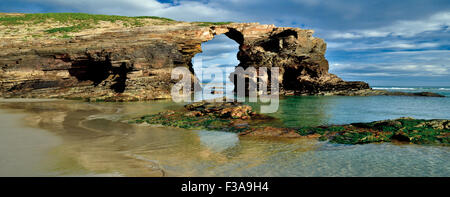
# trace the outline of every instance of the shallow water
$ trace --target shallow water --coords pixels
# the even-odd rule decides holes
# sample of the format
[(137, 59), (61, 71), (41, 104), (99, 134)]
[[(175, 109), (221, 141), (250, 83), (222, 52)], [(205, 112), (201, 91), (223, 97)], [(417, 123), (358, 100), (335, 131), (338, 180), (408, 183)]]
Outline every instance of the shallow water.
[[(450, 176), (450, 147), (384, 144), (354, 145), (336, 145), (305, 139), (267, 139), (244, 137), (239, 137), (235, 134), (215, 131), (190, 131), (181, 129), (131, 125), (123, 121), (145, 114), (155, 113), (181, 106), (168, 101), (158, 101), (143, 103), (86, 103), (74, 101), (58, 101), (0, 100), (2, 124), (12, 123), (0, 130), (0, 144), (10, 149), (0, 148), (0, 176), (167, 176)], [(302, 125), (335, 124), (409, 116), (421, 118), (449, 118), (449, 101), (435, 98), (399, 97), (383, 97), (288, 97), (281, 100), (280, 111), (272, 115), (280, 118), (288, 125)]]
[(20, 120), (26, 116), (13, 110), (0, 110), (0, 155), (0, 176), (40, 176), (53, 175), (48, 170), (51, 166), (50, 162), (46, 162), (53, 158), (47, 153), (51, 148), (60, 144), (61, 142), (57, 137), (52, 135), (44, 130), (37, 129), (35, 128), (23, 127)]
[[(386, 96), (354, 97), (334, 96), (291, 96), (280, 100), (279, 110), (272, 115), (281, 119), (287, 126), (313, 126), (337, 124), (346, 124), (358, 122), (367, 122), (404, 117), (411, 117), (421, 119), (450, 119), (450, 97), (439, 98), (431, 97)], [(250, 104), (257, 109), (259, 109), (258, 105)]]

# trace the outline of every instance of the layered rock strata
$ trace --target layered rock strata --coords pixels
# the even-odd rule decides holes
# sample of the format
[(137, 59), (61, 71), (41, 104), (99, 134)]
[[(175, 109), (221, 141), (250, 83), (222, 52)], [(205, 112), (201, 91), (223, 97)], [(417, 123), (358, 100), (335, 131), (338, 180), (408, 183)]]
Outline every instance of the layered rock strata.
[[(194, 55), (202, 52), (201, 44), (212, 39), (217, 35), (224, 34), (239, 44), (238, 59), (242, 68), (255, 67), (280, 67), (279, 79), (281, 94), (288, 95), (316, 95), (351, 94), (361, 90), (370, 90), (369, 84), (362, 82), (347, 82), (328, 72), (329, 66), (325, 56), (326, 44), (322, 39), (313, 37), (314, 31), (287, 27), (276, 27), (272, 25), (263, 25), (256, 23), (203, 24), (180, 22), (162, 23), (154, 22), (138, 27), (130, 27), (100, 24), (97, 29), (82, 30), (67, 38), (45, 38), (40, 37), (23, 39), (3, 33), (0, 42), (0, 97), (29, 97), (83, 99), (101, 101), (135, 101), (170, 98), (171, 87), (179, 80), (171, 80), (171, 70), (176, 67), (187, 67), (191, 72), (194, 85), (198, 85), (191, 62)], [(0, 31), (7, 31), (8, 27), (1, 27)]]
[(133, 28), (110, 26), (102, 27), (95, 30), (81, 31), (70, 38), (62, 39), (23, 39), (2, 37), (0, 44), (0, 97), (38, 97), (122, 101), (170, 98), (170, 89), (177, 80), (171, 80), (171, 72), (173, 68), (181, 66), (191, 69), (192, 79), (196, 80), (191, 61), (194, 55), (201, 52), (201, 44), (214, 38), (215, 35), (224, 34), (240, 44), (238, 58), (242, 67), (280, 67), (280, 81), (282, 94), (314, 94), (344, 90), (354, 90), (369, 89), (368, 83), (360, 82), (346, 82), (328, 72), (328, 63), (324, 56), (327, 47), (323, 40), (312, 36), (313, 31), (296, 28), (283, 28), (255, 23), (235, 23), (219, 25), (201, 25), (194, 23), (176, 22), (178, 23), (160, 24), (156, 23)]

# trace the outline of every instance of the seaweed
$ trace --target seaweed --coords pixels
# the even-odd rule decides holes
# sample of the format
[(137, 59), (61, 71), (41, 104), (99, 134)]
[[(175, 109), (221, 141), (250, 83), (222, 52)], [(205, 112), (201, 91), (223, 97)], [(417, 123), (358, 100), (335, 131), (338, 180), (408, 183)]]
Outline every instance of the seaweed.
[[(359, 144), (377, 143), (397, 141), (416, 144), (439, 145), (449, 146), (450, 142), (450, 131), (448, 127), (450, 120), (427, 120), (404, 118), (399, 119), (380, 121), (365, 123), (356, 123), (345, 125), (319, 126), (313, 127), (287, 128), (294, 129), (299, 136), (307, 136), (316, 138), (321, 141), (329, 141), (330, 143), (354, 145)], [(249, 124), (242, 126), (233, 125), (234, 118), (230, 117), (226, 118), (213, 113), (209, 114), (202, 113), (201, 115), (190, 114), (189, 111), (168, 111), (157, 114), (143, 116), (131, 122), (140, 123), (146, 122), (149, 124), (157, 124), (165, 126), (182, 128), (187, 129), (195, 129), (218, 130), (238, 133), (245, 132), (251, 132), (255, 129), (260, 128), (264, 128), (264, 126), (258, 124), (256, 120), (248, 120)], [(195, 108), (187, 108), (193, 110), (203, 109), (202, 106)]]

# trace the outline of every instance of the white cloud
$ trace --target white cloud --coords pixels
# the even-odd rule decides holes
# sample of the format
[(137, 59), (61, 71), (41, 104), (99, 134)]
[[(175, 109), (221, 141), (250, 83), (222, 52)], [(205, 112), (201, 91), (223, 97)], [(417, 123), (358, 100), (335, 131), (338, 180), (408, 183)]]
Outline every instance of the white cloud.
[(342, 74), (343, 76), (360, 77), (382, 77), (391, 76), (389, 77), (395, 76), (399, 76), (394, 74), (382, 72), (375, 72), (373, 73), (348, 73)]
[(394, 49), (424, 49), (438, 47), (440, 46), (440, 43), (434, 42), (430, 42), (416, 43), (415, 41), (395, 40), (385, 40), (387, 41), (383, 41), (375, 43), (365, 43), (364, 41), (354, 42), (344, 41), (346, 42), (328, 42), (328, 44), (327, 45), (329, 49), (337, 49), (347, 51), (356, 51), (367, 50)]
[(430, 50), (428, 51), (407, 51), (395, 52), (380, 52), (368, 55), (365, 56), (365, 61), (361, 62), (352, 59), (346, 60), (342, 60), (338, 62), (330, 62), (330, 72), (333, 73), (338, 74), (338, 76), (406, 76), (417, 77), (427, 77), (446, 76), (450, 75), (450, 50)]
[(357, 30), (346, 32), (334, 32), (330, 33), (327, 37), (331, 39), (354, 39), (374, 37), (386, 37), (390, 35), (393, 36), (412, 37), (420, 34), (425, 32), (443, 30), (448, 32), (448, 26), (450, 26), (450, 12), (441, 12), (433, 15), (425, 19), (415, 20), (405, 20), (397, 21), (390, 25), (383, 27), (373, 29)]
[(333, 39), (353, 39), (362, 38), (363, 36), (359, 34), (355, 33), (347, 32), (335, 32), (333, 33), (332, 33), (328, 36), (326, 37)]
[(28, 0), (31, 2), (47, 3), (53, 5), (70, 8), (77, 10), (83, 10), (83, 12), (102, 14), (122, 15), (133, 16), (157, 16), (166, 17), (178, 20), (189, 21), (202, 21), (206, 20), (211, 21), (217, 21), (235, 19), (239, 19), (239, 14), (233, 12), (229, 10), (223, 9), (212, 4), (192, 1), (180, 1), (174, 5), (167, 3), (161, 3), (156, 0), (94, 0), (96, 1), (88, 0), (67, 1), (65, 0)]

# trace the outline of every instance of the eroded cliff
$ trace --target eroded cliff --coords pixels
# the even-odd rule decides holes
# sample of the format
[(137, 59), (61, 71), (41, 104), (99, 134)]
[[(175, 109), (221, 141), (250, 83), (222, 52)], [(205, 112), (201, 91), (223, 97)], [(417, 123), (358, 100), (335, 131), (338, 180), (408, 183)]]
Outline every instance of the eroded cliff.
[(191, 69), (193, 79), (196, 79), (191, 62), (194, 55), (201, 52), (201, 44), (212, 39), (217, 35), (224, 34), (240, 44), (238, 58), (242, 67), (280, 67), (280, 88), (282, 94), (338, 94), (369, 89), (369, 84), (362, 82), (347, 82), (328, 72), (328, 62), (325, 57), (326, 44), (322, 39), (313, 37), (313, 31), (296, 28), (280, 27), (255, 23), (192, 23), (172, 21), (165, 19), (146, 17), (109, 20), (101, 18), (88, 28), (84, 28), (84, 18), (76, 18), (68, 22), (55, 18), (45, 18), (38, 22), (26, 21), (16, 24), (4, 23), (14, 17), (20, 21), (22, 17), (33, 17), (29, 15), (17, 14), (2, 14), (0, 29), (0, 97), (25, 97), (58, 98), (123, 101), (131, 101), (170, 98), (170, 89), (177, 81), (171, 79), (171, 72), (173, 68), (181, 66)]

